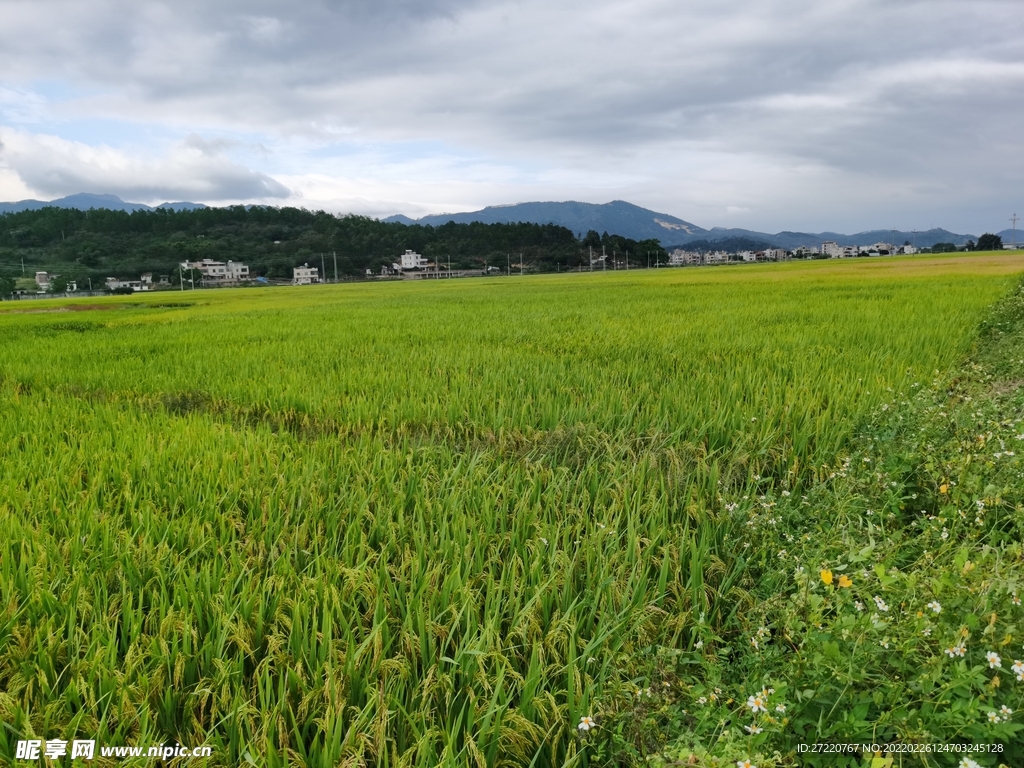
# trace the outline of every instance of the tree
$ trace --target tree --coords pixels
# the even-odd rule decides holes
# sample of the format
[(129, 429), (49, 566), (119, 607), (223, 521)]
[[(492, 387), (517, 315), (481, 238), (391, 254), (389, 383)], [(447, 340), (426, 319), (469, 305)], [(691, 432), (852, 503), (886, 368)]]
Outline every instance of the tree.
[(976, 249), (980, 251), (1003, 250), (1003, 245), (1001, 236), (989, 233), (987, 233), (979, 237)]
[(59, 275), (54, 275), (50, 280), (47, 290), (49, 293), (58, 294), (62, 294), (67, 292), (69, 281), (66, 277)]
[(15, 289), (16, 284), (14, 278), (0, 277), (0, 300), (9, 298)]

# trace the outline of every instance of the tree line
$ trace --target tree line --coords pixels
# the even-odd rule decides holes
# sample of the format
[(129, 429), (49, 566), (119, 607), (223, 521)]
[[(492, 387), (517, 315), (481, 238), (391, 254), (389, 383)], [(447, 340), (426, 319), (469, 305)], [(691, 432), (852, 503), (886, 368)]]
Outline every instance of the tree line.
[(622, 260), (627, 252), (633, 265), (645, 262), (646, 254), (667, 256), (657, 240), (637, 241), (606, 233), (576, 233), (555, 224), (511, 223), (449, 223), (439, 226), (385, 222), (364, 216), (332, 214), (289, 207), (237, 206), (179, 211), (164, 209), (130, 212), (103, 209), (79, 210), (53, 207), (0, 215), (0, 277), (32, 277), (37, 270), (55, 273), (84, 287), (90, 279), (96, 287), (107, 277), (134, 278), (147, 271), (176, 280), (178, 263), (205, 259), (242, 261), (250, 266), (250, 275), (290, 280), (293, 268), (304, 263), (319, 267), (323, 253), (329, 277), (333, 277), (335, 253), (339, 277), (353, 278), (392, 265), (407, 248), (454, 269), (475, 269), (524, 262), (529, 270), (545, 272), (589, 267), (591, 249), (604, 250), (608, 257)]

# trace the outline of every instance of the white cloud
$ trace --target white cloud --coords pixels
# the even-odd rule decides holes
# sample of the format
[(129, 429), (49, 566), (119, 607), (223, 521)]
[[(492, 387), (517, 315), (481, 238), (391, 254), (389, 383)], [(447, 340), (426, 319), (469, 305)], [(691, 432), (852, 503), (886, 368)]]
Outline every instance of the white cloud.
[(269, 175), (251, 170), (230, 160), (218, 152), (216, 143), (203, 143), (199, 137), (191, 137), (170, 147), (161, 155), (151, 155), (136, 148), (129, 151), (102, 145), (95, 146), (67, 140), (56, 136), (0, 128), (0, 161), (7, 170), (16, 174), (24, 186), (40, 196), (57, 197), (84, 191), (95, 192), (112, 192), (134, 202), (157, 202), (194, 199), (220, 202), (241, 200), (278, 201), (289, 196), (290, 190)]
[[(470, 207), (533, 198), (630, 199), (710, 227), (729, 210), (727, 223), (762, 228), (874, 226), (881, 213), (910, 228), (926, 215), (960, 228), (982, 228), (977, 212), (1017, 205), (1024, 150), (1016, 137), (1024, 108), (1016, 94), (1024, 83), (1024, 18), (1018, 0), (689, 0), (496, 0), (354, 0), (179, 2), (8, 0), (0, 33), (0, 124), (72, 142), (68, 170), (33, 155), (10, 165), (27, 186), (53, 188), (89, 181), (91, 190), (120, 179), (123, 189), (208, 192), (212, 203), (245, 190), (280, 195), (269, 179), (334, 208), (344, 205), (404, 205), (409, 212), (443, 206)], [(157, 139), (101, 140), (76, 133), (78, 125), (97, 120), (153, 132)], [(40, 83), (58, 83), (72, 94), (53, 99)]]

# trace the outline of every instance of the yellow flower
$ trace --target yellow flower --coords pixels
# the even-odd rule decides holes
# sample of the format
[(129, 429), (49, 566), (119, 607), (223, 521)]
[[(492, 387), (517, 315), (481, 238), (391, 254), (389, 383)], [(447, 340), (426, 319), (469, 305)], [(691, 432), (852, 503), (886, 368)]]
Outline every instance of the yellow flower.
[(842, 588), (847, 588), (851, 587), (853, 582), (847, 575), (843, 574), (844, 575), (840, 575), (838, 582), (838, 586)]
[(833, 575), (831, 571), (832, 570), (824, 569), (820, 571), (820, 577), (824, 584), (829, 585), (833, 584)]
[(948, 485), (946, 484), (942, 484), (939, 488), (939, 492), (942, 494), (946, 494), (948, 490)]

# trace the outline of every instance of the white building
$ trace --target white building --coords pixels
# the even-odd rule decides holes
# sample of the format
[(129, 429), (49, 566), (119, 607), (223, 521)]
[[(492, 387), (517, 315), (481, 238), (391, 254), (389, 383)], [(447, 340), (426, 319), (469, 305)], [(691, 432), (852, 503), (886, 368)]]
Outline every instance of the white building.
[(752, 251), (748, 250), (744, 250), (739, 252), (740, 259), (745, 262), (754, 262), (757, 260), (756, 253)]
[(899, 252), (906, 255), (912, 255), (918, 252), (915, 246), (909, 245), (904, 245), (899, 248)]
[(729, 255), (727, 251), (719, 251), (709, 252), (704, 255), (704, 264), (723, 264), (729, 262)]
[(831, 258), (841, 258), (843, 255), (843, 249), (834, 241), (825, 241), (821, 247), (821, 253)]
[(771, 248), (764, 251), (765, 259), (772, 261), (781, 261), (787, 259), (787, 253), (785, 249)]
[(428, 260), (421, 255), (411, 250), (406, 250), (401, 257), (401, 270), (408, 270), (425, 268), (428, 264)]
[[(58, 274), (50, 275), (46, 272), (39, 271), (35, 275), (35, 280), (39, 293), (44, 293), (50, 290), (52, 281), (60, 277)], [(63, 292), (68, 293), (77, 291), (77, 286), (76, 281), (70, 280), (66, 282)]]
[(129, 288), (134, 292), (141, 292), (151, 290), (151, 283), (140, 280), (123, 280), (112, 277), (108, 277), (105, 282), (106, 288), (111, 291), (123, 288)]
[(222, 262), (209, 259), (191, 262), (187, 261), (181, 263), (182, 269), (199, 271), (205, 281), (220, 283), (233, 283), (249, 279), (249, 267), (243, 263), (234, 261)]
[(298, 285), (306, 285), (320, 283), (320, 278), (318, 272), (318, 268), (314, 267), (309, 267), (308, 263), (300, 267), (293, 268), (293, 284)]
[(672, 266), (679, 266), (701, 264), (701, 255), (697, 252), (686, 251), (682, 249), (674, 249), (669, 255), (668, 263)]

